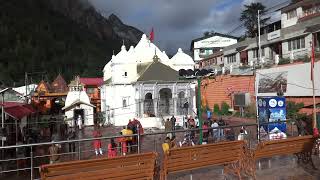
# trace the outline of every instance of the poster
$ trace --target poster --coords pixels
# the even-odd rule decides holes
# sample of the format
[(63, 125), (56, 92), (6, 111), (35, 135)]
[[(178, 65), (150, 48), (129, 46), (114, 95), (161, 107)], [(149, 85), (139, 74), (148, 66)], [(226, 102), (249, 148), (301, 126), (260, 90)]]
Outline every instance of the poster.
[(287, 92), (287, 82), (288, 72), (286, 71), (282, 72), (277, 72), (265, 74), (260, 76), (259, 80), (258, 89), (258, 93), (275, 93), (282, 89), (283, 92)]
[(259, 118), (260, 128), (264, 127), (262, 128), (267, 132), (271, 132), (274, 128), (278, 128), (281, 132), (286, 132), (286, 122), (278, 123), (278, 121), (285, 121), (286, 119), (286, 104), (285, 97), (258, 97), (258, 110)]

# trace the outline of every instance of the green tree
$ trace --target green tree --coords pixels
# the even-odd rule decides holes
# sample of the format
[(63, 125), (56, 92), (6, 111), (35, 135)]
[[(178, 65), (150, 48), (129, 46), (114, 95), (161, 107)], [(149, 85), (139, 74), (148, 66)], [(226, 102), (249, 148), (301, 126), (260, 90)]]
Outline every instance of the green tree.
[(261, 18), (265, 14), (266, 14), (265, 6), (262, 4), (258, 2), (256, 3), (252, 3), (248, 5), (244, 5), (245, 7), (245, 8), (242, 12), (240, 17), (240, 21), (243, 22), (246, 29), (246, 33), (247, 37), (255, 37), (256, 33), (257, 33), (258, 19), (258, 10), (260, 10), (260, 24), (262, 26), (266, 24), (266, 21), (270, 18)]
[(222, 102), (221, 107), (221, 113), (222, 115), (226, 115), (230, 114), (229, 111), (230, 107), (226, 102)]
[(214, 104), (213, 111), (214, 114), (217, 115), (221, 115), (221, 113), (220, 108), (218, 104)]
[(289, 101), (288, 101), (286, 106), (287, 114), (287, 118), (290, 119), (295, 119), (299, 117), (299, 115), (300, 117), (299, 110), (304, 107), (304, 103), (297, 103)]

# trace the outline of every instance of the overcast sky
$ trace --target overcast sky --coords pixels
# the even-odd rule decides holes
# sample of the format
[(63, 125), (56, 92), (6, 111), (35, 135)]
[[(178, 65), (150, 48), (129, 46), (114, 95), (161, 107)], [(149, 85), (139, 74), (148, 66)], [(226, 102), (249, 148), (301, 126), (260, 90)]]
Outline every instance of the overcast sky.
[[(175, 53), (180, 46), (184, 51), (189, 51), (191, 40), (202, 36), (205, 31), (213, 31), (226, 34), (230, 32), (235, 28), (241, 24), (239, 20), (240, 14), (243, 9), (243, 5), (258, 1), (263, 3), (267, 7), (272, 7), (289, 0), (89, 0), (96, 8), (99, 11), (108, 16), (112, 13), (118, 16), (124, 23), (138, 28), (148, 35), (153, 27), (155, 34), (155, 43), (161, 50), (165, 50), (170, 53)], [(237, 36), (244, 32), (240, 29), (232, 34), (231, 35)]]

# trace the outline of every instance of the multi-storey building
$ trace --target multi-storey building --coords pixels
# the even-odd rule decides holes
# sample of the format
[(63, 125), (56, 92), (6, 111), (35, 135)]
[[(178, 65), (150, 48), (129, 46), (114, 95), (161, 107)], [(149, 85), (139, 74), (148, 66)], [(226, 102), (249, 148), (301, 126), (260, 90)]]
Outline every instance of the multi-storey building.
[(207, 58), (214, 53), (221, 51), (224, 47), (237, 43), (237, 37), (214, 32), (216, 33), (208, 33), (208, 35), (203, 36), (203, 37), (192, 40), (190, 51), (193, 52), (193, 55), (195, 62), (199, 61), (203, 59)]
[(319, 53), (320, 31), (320, 2), (316, 0), (307, 0), (303, 1), (297, 1), (286, 6), (273, 13), (271, 20), (263, 29), (260, 37), (261, 39), (261, 59), (259, 62), (258, 43), (258, 37), (250, 38), (233, 45), (225, 47), (223, 51), (224, 57), (224, 64), (227, 68), (231, 66), (235, 67), (243, 65), (253, 65), (254, 63), (261, 64), (276, 64), (285, 59), (289, 59), (292, 61), (310, 56), (311, 50), (310, 42), (314, 39), (316, 50)]

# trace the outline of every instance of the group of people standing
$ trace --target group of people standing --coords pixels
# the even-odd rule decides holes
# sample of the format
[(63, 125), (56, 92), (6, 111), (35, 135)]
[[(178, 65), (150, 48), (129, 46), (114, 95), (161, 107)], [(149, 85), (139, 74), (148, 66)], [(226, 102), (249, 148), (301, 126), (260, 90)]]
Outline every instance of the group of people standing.
[[(113, 138), (110, 139), (110, 143), (108, 144), (107, 151), (108, 158), (116, 157), (118, 153), (124, 156), (128, 153), (135, 152), (137, 151), (137, 136), (133, 135), (135, 134), (143, 134), (143, 129), (139, 121), (135, 119), (131, 120), (129, 120), (129, 122), (126, 127), (125, 125), (123, 128), (119, 133), (120, 135), (121, 136), (115, 139)], [(103, 155), (103, 151), (101, 145), (101, 139), (97, 139), (93, 141), (93, 142), (94, 149), (96, 156), (101, 155)], [(96, 126), (94, 131), (93, 132), (93, 137), (96, 138), (102, 137), (102, 135), (99, 129), (99, 126)]]
[[(223, 140), (227, 140), (231, 141), (236, 140), (244, 140), (247, 138), (247, 134), (248, 134), (245, 128), (241, 126), (240, 132), (237, 137), (235, 133), (233, 128), (227, 127), (228, 124), (221, 118), (217, 119), (213, 119), (209, 118), (205, 120), (204, 121), (202, 125), (202, 144), (206, 144), (209, 142), (209, 138), (212, 137), (212, 141), (214, 142), (218, 142)], [(186, 119), (188, 120), (184, 122), (185, 127), (190, 131), (186, 131), (183, 140), (177, 144), (181, 147), (184, 146), (193, 146), (196, 144), (198, 144), (196, 138), (196, 132), (200, 133), (199, 132), (199, 121), (197, 117), (194, 118), (190, 117)], [(175, 140), (174, 130), (173, 125), (174, 127), (174, 122), (171, 117), (171, 119), (167, 119), (165, 123), (165, 127), (166, 137), (165, 141), (163, 145), (163, 149), (165, 152), (166, 147), (165, 143), (171, 142), (174, 139)]]
[(176, 125), (176, 119), (173, 115), (170, 119), (168, 117), (167, 120), (165, 122), (165, 132), (167, 133), (167, 137), (169, 137), (169, 139), (172, 139), (173, 135), (174, 137), (175, 135), (174, 131), (176, 130), (175, 123)]

